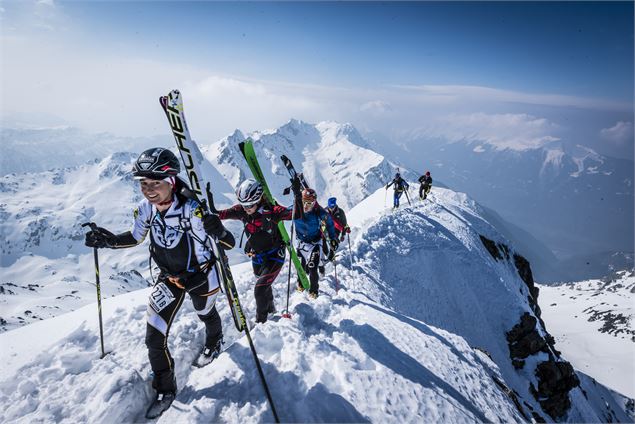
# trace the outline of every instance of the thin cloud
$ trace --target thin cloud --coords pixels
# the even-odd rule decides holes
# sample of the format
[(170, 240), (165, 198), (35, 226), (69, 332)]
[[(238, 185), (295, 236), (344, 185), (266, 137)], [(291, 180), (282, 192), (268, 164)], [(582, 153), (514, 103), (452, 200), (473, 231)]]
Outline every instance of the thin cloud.
[(360, 111), (370, 113), (374, 115), (382, 115), (389, 112), (394, 111), (390, 103), (380, 100), (374, 100), (363, 103), (360, 107)]
[(571, 96), (556, 94), (527, 93), (480, 86), (454, 85), (392, 85), (396, 89), (410, 91), (411, 95), (417, 97), (424, 102), (439, 102), (447, 104), (453, 102), (497, 102), (520, 103), (536, 105), (567, 107), (575, 107), (589, 109), (615, 110), (628, 111), (632, 110), (632, 104), (602, 99)]
[(554, 133), (559, 127), (544, 118), (540, 118), (525, 114), (493, 114), (476, 113), (465, 115), (449, 115), (438, 119), (427, 127), (419, 128), (416, 132), (416, 138), (429, 138), (442, 139), (452, 142), (472, 142), (485, 143), (499, 150), (509, 149), (518, 151), (539, 148), (553, 141), (560, 140)]
[(619, 121), (613, 127), (601, 129), (600, 134), (603, 139), (604, 139), (617, 144), (624, 144), (628, 142), (632, 142), (634, 134), (633, 127), (633, 123), (629, 122)]

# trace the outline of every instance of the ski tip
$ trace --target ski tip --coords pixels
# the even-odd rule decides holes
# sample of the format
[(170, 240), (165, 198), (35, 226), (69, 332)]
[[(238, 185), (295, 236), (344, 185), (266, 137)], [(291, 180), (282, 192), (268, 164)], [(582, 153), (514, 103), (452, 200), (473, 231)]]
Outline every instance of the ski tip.
[(168, 97), (166, 96), (160, 96), (159, 99), (159, 101), (164, 110), (166, 109), (168, 101)]

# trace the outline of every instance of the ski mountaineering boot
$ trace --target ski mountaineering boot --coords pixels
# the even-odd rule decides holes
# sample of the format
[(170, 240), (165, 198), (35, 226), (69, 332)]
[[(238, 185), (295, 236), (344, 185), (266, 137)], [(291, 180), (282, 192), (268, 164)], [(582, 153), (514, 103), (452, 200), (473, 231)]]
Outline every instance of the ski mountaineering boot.
[(151, 419), (157, 418), (170, 407), (175, 398), (175, 392), (168, 392), (166, 393), (157, 393), (156, 397), (149, 407), (146, 413), (146, 418)]
[(219, 356), (221, 352), (222, 345), (224, 342), (222, 338), (218, 340), (215, 346), (208, 347), (206, 346), (198, 357), (193, 363), (194, 366), (199, 367), (203, 367), (209, 364)]

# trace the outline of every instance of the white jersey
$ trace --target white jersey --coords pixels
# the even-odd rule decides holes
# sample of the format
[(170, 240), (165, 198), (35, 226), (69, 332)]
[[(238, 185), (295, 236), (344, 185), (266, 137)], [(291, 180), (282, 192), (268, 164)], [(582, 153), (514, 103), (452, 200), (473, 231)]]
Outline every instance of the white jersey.
[(195, 200), (187, 199), (182, 202), (176, 196), (168, 211), (161, 213), (146, 199), (140, 202), (134, 213), (134, 223), (131, 234), (140, 244), (150, 230), (151, 253), (152, 257), (162, 271), (174, 276), (180, 275), (184, 273), (192, 273), (200, 271), (200, 266), (214, 258), (202, 220), (202, 210)]

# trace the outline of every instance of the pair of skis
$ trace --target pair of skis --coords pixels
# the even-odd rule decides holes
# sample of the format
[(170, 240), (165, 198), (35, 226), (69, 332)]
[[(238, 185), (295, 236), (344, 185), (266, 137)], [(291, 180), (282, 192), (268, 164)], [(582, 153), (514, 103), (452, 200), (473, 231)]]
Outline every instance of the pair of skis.
[[(182, 96), (178, 90), (173, 90), (166, 96), (159, 97), (160, 103), (165, 113), (186, 171), (192, 190), (206, 214), (217, 213), (209, 183), (206, 184), (198, 163), (193, 155), (198, 149), (191, 137), (185, 118)], [(224, 251), (219, 245), (217, 239), (210, 238), (212, 249), (217, 259), (215, 264), (224, 288), (228, 300), (235, 326), (238, 331), (244, 331), (248, 340), (261, 381), (271, 408), (275, 422), (280, 422), (251, 337), (250, 332), (244, 312), (240, 303), (238, 294), (230, 268), (227, 256)], [(206, 201), (203, 191), (204, 187), (207, 197)]]
[[(246, 141), (239, 143), (239, 147), (254, 177), (263, 187), (264, 194), (268, 202), (272, 205), (276, 205), (277, 203), (270, 190), (267, 183), (256, 156), (252, 139), (247, 139)], [(278, 229), (285, 245), (290, 254), (291, 260), (296, 268), (300, 282), (305, 289), (309, 291), (310, 285), (309, 280), (299, 258), (295, 249), (292, 245), (283, 221), (278, 222)]]

